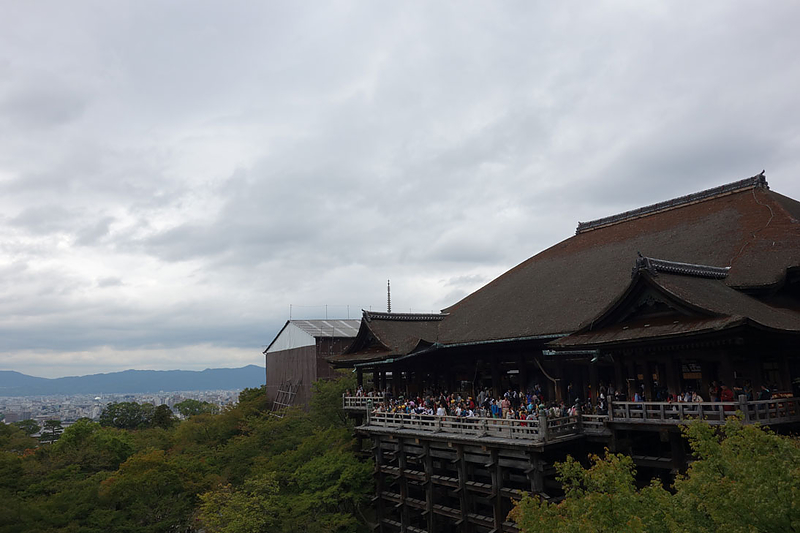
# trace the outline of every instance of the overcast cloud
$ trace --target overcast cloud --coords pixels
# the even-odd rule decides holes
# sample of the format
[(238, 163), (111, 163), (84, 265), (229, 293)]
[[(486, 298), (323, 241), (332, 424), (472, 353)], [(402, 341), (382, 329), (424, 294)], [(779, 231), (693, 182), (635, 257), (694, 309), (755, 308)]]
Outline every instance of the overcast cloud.
[(771, 189), (800, 199), (800, 5), (795, 2), (363, 2), (1, 2), (0, 31), (0, 368), (48, 377), (130, 369), (195, 369), (263, 364), (262, 351), (292, 312), (295, 319), (325, 317), (360, 317), (361, 308), (386, 309), (386, 280), (391, 278), (393, 311), (427, 312), (444, 308), (526, 258), (574, 233), (575, 224), (754, 175), (766, 168)]

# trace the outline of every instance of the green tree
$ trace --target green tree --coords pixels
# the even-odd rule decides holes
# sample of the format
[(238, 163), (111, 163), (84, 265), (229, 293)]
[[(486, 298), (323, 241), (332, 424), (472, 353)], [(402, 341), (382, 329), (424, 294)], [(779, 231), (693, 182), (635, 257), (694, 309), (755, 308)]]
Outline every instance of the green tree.
[(105, 427), (112, 427), (130, 430), (146, 428), (151, 426), (155, 409), (152, 404), (139, 404), (135, 402), (121, 402), (119, 403), (111, 403), (106, 406), (101, 413), (99, 420), (100, 424)]
[(657, 481), (638, 491), (635, 484), (635, 469), (632, 459), (628, 456), (606, 452), (605, 456), (590, 456), (591, 465), (587, 470), (571, 457), (557, 465), (558, 477), (565, 491), (565, 499), (560, 505), (553, 504), (525, 495), (512, 511), (511, 516), (524, 532), (556, 531), (569, 533), (656, 532), (667, 532), (663, 518), (662, 504), (669, 495)]
[(17, 453), (23, 453), (25, 450), (34, 448), (38, 442), (29, 436), (22, 430), (13, 424), (9, 425), (0, 423), (0, 451), (5, 451)]
[(258, 388), (246, 388), (241, 391), (238, 398), (238, 403), (240, 407), (244, 407), (246, 411), (254, 410), (255, 411), (267, 411), (268, 409), (266, 394), (266, 385), (263, 385)]
[(744, 424), (734, 419), (719, 430), (700, 423), (691, 424), (685, 431), (696, 459), (690, 466), (685, 476), (679, 477), (675, 483), (675, 501), (668, 517), (672, 532), (689, 527), (696, 533), (724, 531), (728, 533), (759, 531), (800, 531), (800, 441), (796, 438), (780, 436), (765, 428)]
[(158, 427), (164, 429), (168, 429), (174, 426), (176, 420), (169, 406), (165, 405), (158, 405), (155, 409), (152, 421), (153, 427)]
[(235, 490), (229, 483), (216, 490), (207, 492), (200, 496), (201, 503), (198, 514), (198, 518), (204, 529), (210, 533), (255, 533), (271, 531), (277, 531), (278, 517), (277, 495), (280, 489), (271, 474), (261, 474), (248, 479), (240, 490)]
[(118, 516), (112, 518), (118, 523), (111, 529), (118, 530), (160, 532), (183, 531), (187, 529), (196, 499), (197, 490), (203, 487), (195, 484), (196, 476), (168, 457), (161, 449), (132, 455), (115, 474), (104, 481), (100, 492), (101, 500), (118, 512)]
[(333, 426), (346, 427), (352, 424), (351, 420), (342, 407), (342, 394), (348, 389), (355, 389), (356, 383), (354, 375), (350, 372), (340, 372), (340, 379), (330, 380), (317, 380), (312, 384), (311, 413), (315, 424), (321, 427), (329, 427)]
[(607, 453), (603, 458), (594, 457), (589, 468), (585, 469), (572, 458), (556, 466), (565, 491), (565, 499), (557, 505), (526, 496), (519, 501), (510, 515), (525, 533), (545, 531), (584, 532), (646, 532), (740, 533), (760, 531), (800, 531), (800, 445), (797, 439), (777, 435), (766, 429), (732, 420), (719, 429), (698, 421), (684, 428), (695, 458), (686, 474), (677, 478), (673, 492), (668, 492), (655, 480), (643, 489), (636, 489), (633, 462), (628, 456)]
[(201, 401), (194, 399), (186, 399), (174, 405), (183, 418), (187, 418), (201, 414), (217, 414), (220, 408), (216, 405), (205, 401)]
[(37, 421), (30, 419), (12, 423), (13, 426), (18, 428), (22, 430), (27, 436), (31, 436), (35, 434), (40, 431), (40, 427)]
[(39, 439), (41, 443), (47, 444), (51, 444), (57, 441), (63, 432), (64, 430), (60, 420), (46, 420)]

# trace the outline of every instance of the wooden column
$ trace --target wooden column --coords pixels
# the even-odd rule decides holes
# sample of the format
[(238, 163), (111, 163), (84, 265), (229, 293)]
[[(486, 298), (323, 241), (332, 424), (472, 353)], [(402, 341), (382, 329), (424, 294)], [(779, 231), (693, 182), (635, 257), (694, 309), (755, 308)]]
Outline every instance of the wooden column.
[(447, 392), (450, 393), (454, 392), (455, 388), (455, 370), (451, 367), (447, 370), (445, 379), (446, 383)]
[(491, 363), (490, 362), (491, 367), (492, 379), (492, 386), (494, 398), (499, 400), (503, 395), (501, 379), (500, 370), (499, 366), (496, 361)]
[(404, 447), (403, 438), (397, 438), (397, 452), (399, 472), (399, 480), (401, 500), (401, 506), (400, 510), (401, 520), (401, 531), (407, 531), (410, 524), (410, 519), (408, 506), (405, 503), (408, 497), (408, 483), (406, 475), (407, 471), (407, 459)]
[(679, 432), (669, 432), (669, 438), (671, 453), (672, 465), (675, 472), (683, 472), (686, 467), (686, 456), (684, 448), (684, 440), (682, 436)]
[(528, 392), (528, 373), (524, 354), (519, 354), (517, 363), (519, 371), (520, 385), (520, 390), (526, 393)]
[(502, 525), (505, 518), (502, 507), (502, 472), (499, 460), (499, 454), (497, 448), (493, 448), (490, 454), (491, 460), (489, 468), (491, 474), (492, 486), (493, 520), (493, 526), (495, 531), (502, 531)]
[(589, 401), (591, 405), (596, 405), (599, 392), (599, 387), (598, 370), (597, 363), (593, 363), (589, 362), (589, 372), (590, 392)]
[(377, 529), (377, 533), (383, 533), (386, 531), (383, 523), (384, 515), (384, 502), (383, 498), (384, 484), (384, 475), (380, 468), (383, 463), (383, 455), (381, 445), (381, 437), (373, 437), (373, 447), (375, 463), (375, 468), (374, 472), (376, 489), (375, 507), (376, 513), (376, 519), (378, 524)]
[(373, 371), (373, 375), (372, 379), (373, 387), (376, 391), (380, 388), (380, 372), (376, 369), (374, 370)]
[(615, 390), (625, 390), (626, 384), (624, 376), (623, 368), (622, 355), (617, 355), (614, 359), (614, 368), (615, 382), (614, 384)]
[(643, 373), (644, 377), (645, 396), (647, 401), (655, 401), (654, 387), (652, 378), (654, 365), (652, 361), (648, 360), (645, 360)]
[[(670, 358), (665, 364), (668, 391), (676, 395), (682, 392), (681, 389), (682, 362), (679, 358)], [(710, 398), (706, 398), (707, 394), (707, 388), (711, 380), (709, 380), (705, 385), (705, 391), (698, 391), (706, 401), (710, 401)], [(705, 374), (705, 369), (700, 373)]]
[(553, 377), (557, 380), (554, 386), (555, 400), (556, 402), (567, 401), (566, 394), (566, 390), (568, 385), (566, 382), (565, 384), (563, 364), (562, 362), (558, 362), (555, 369), (553, 373)]
[(387, 388), (387, 381), (386, 372), (387, 371), (383, 370), (380, 373), (380, 388), (382, 392), (385, 392)]
[(357, 383), (359, 386), (363, 386), (363, 370), (360, 368), (358, 368), (356, 372), (357, 374)]
[(414, 373), (416, 387), (417, 389), (417, 396), (422, 397), (424, 392), (423, 389), (424, 386), (423, 373), (421, 369), (417, 369)]
[(433, 463), (430, 451), (430, 442), (424, 441), (423, 445), (424, 457), (425, 487), (426, 487), (426, 517), (428, 533), (436, 533), (436, 529), (435, 514), (433, 510), (434, 500), (434, 485), (432, 480), (433, 470)]
[(783, 391), (793, 392), (793, 389), (791, 379), (792, 379), (788, 357), (785, 355), (781, 355), (779, 358), (779, 365), (781, 377), (781, 386)]
[(720, 358), (719, 376), (721, 381), (725, 383), (729, 388), (733, 389), (734, 383), (735, 382), (733, 366), (731, 361), (730, 354), (725, 351), (720, 350), (721, 357)]
[(626, 363), (627, 376), (626, 377), (627, 390), (626, 393), (628, 401), (633, 401), (634, 395), (636, 391), (637, 387), (636, 383), (637, 381), (637, 373), (635, 361), (629, 359)]
[(531, 491), (535, 494), (543, 494), (545, 489), (544, 484), (544, 465), (538, 454), (535, 452), (529, 452), (529, 467), (526, 474), (530, 482)]
[(461, 521), (461, 530), (466, 533), (469, 533), (469, 525), (468, 516), (469, 512), (468, 505), (468, 495), (466, 485), (467, 478), (466, 473), (466, 461), (463, 446), (459, 444), (457, 447), (457, 456), (456, 463), (458, 475), (458, 481), (459, 485), (458, 490), (460, 507)]

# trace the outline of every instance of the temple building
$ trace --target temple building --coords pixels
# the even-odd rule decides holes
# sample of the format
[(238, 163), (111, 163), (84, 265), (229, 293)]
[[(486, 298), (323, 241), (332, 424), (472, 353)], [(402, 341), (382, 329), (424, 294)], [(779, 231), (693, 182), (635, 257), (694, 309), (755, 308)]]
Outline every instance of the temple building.
[(332, 378), (336, 375), (327, 358), (340, 353), (351, 343), (358, 330), (359, 320), (325, 320), (288, 320), (264, 351), (266, 370), (266, 386), (267, 400), (272, 404), (278, 402), (280, 407), (296, 406), (307, 409), (310, 401), (312, 384), (315, 380)]
[[(552, 499), (560, 495), (552, 464), (569, 454), (580, 456), (606, 447), (632, 455), (641, 472), (668, 476), (686, 467), (686, 451), (678, 427), (692, 417), (717, 425), (738, 410), (746, 422), (760, 422), (780, 429), (797, 428), (800, 414), (800, 202), (771, 191), (762, 175), (578, 225), (575, 235), (535, 255), (438, 314), (364, 313), (356, 338), (344, 353), (328, 358), (333, 366), (356, 369), (360, 382), (395, 396), (416, 397), (435, 390), (457, 391), (466, 398), (488, 388), (498, 398), (507, 390), (528, 391), (539, 385), (549, 401), (595, 403), (599, 392), (610, 387), (622, 392), (622, 401), (611, 402), (606, 413), (557, 421), (544, 418), (524, 424), (486, 419), (466, 423), (449, 417), (425, 417), (387, 413), (367, 413), (356, 431), (373, 440), (377, 486), (376, 502), (381, 531), (516, 531), (515, 525), (505, 521), (511, 498), (525, 490)], [(714, 406), (710, 396), (724, 384), (734, 392), (734, 402)], [(678, 394), (697, 393), (704, 401), (693, 404), (672, 403)], [(762, 388), (769, 389), (772, 401), (757, 401), (751, 392)]]

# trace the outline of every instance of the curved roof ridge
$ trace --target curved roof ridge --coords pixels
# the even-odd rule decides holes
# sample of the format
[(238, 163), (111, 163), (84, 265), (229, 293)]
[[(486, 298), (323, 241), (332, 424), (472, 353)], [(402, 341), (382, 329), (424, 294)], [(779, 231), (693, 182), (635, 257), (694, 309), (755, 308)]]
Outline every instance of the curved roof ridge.
[(441, 320), (448, 315), (445, 313), (402, 313), (378, 312), (362, 310), (364, 318), (368, 321), (375, 320), (415, 321), (424, 321)]
[(614, 224), (658, 213), (667, 210), (752, 188), (769, 188), (764, 171), (755, 176), (669, 200), (653, 204), (621, 213), (586, 222), (579, 222), (576, 231), (576, 235)]
[(639, 254), (632, 272), (632, 278), (640, 271), (647, 270), (653, 273), (661, 272), (686, 275), (716, 279), (722, 279), (726, 278), (731, 266), (721, 267), (688, 263), (646, 257)]

